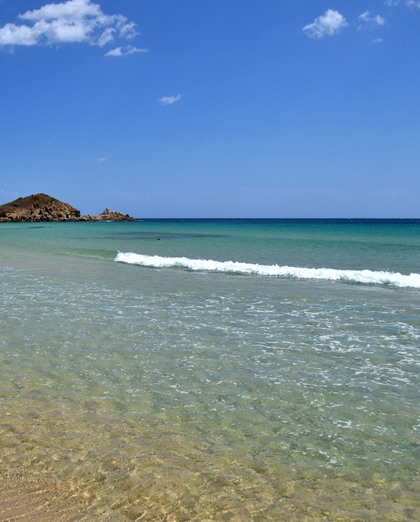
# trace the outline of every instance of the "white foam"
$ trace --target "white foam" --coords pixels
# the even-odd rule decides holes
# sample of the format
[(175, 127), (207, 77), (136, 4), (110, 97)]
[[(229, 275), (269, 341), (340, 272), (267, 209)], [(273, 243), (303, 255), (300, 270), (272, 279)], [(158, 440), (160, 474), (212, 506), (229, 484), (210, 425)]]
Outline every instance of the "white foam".
[(200, 259), (191, 259), (184, 257), (167, 257), (143, 255), (129, 252), (119, 252), (115, 258), (116, 262), (145, 266), (145, 267), (164, 268), (180, 267), (195, 271), (208, 271), (247, 274), (256, 274), (264, 276), (270, 276), (291, 277), (301, 279), (315, 279), (354, 282), (368, 284), (387, 284), (404, 287), (420, 288), (420, 274), (414, 273), (407, 275), (395, 272), (364, 270), (349, 270), (326, 268), (312, 268), (272, 265), (264, 265), (230, 261), (220, 261)]

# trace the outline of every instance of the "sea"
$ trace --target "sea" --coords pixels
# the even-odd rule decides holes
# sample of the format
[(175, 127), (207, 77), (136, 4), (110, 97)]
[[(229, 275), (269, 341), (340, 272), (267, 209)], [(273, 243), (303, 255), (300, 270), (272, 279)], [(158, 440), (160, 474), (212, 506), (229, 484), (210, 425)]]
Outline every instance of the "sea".
[(420, 398), (419, 389), (420, 341), (420, 220), (144, 220), (120, 223), (2, 223), (0, 231), (0, 520), (174, 521), (420, 521)]

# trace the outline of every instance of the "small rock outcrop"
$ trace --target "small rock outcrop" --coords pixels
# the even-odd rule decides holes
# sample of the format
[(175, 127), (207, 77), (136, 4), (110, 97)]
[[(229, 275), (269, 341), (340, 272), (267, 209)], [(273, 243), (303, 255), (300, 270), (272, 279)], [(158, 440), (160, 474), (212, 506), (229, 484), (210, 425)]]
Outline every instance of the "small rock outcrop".
[(119, 212), (115, 211), (110, 211), (109, 209), (105, 208), (103, 212), (100, 214), (92, 216), (90, 215), (83, 216), (79, 219), (82, 221), (102, 221), (106, 222), (113, 221), (132, 221), (135, 219), (127, 214), (123, 214)]
[(106, 222), (113, 221), (134, 221), (134, 218), (128, 215), (106, 209), (101, 214), (92, 216), (88, 215), (81, 216), (80, 211), (72, 206), (48, 195), (40, 193), (15, 200), (0, 206), (0, 222), (24, 222), (75, 221), (102, 221)]

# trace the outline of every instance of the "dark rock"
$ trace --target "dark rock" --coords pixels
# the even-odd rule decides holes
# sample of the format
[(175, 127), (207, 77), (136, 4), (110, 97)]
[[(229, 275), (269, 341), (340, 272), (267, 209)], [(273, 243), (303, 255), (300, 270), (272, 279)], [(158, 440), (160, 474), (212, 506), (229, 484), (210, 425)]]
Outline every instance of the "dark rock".
[(18, 199), (0, 206), (0, 222), (39, 222), (62, 221), (132, 221), (135, 219), (127, 214), (109, 210), (106, 208), (101, 214), (94, 216), (86, 215), (82, 217), (79, 210), (70, 205), (45, 194), (41, 193)]

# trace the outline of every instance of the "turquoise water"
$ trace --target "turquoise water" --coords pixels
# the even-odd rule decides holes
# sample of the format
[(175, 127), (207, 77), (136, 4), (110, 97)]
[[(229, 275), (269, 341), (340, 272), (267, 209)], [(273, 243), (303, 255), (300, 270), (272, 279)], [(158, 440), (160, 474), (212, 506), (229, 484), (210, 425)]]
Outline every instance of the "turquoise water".
[(58, 485), (59, 494), (79, 500), (91, 519), (106, 520), (419, 520), (420, 516), (419, 460), (420, 222), (252, 221), (147, 221), (131, 223), (0, 224), (0, 290), (2, 296), (0, 322), (0, 436), (2, 472)]

